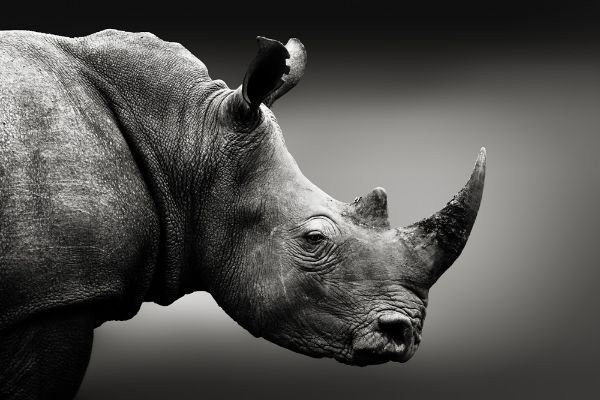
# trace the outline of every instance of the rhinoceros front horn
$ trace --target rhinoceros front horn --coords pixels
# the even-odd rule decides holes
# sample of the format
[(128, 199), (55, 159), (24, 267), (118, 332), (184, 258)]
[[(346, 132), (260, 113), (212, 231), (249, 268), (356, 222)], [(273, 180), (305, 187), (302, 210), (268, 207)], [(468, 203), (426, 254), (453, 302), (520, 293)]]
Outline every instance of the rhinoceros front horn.
[(424, 263), (429, 270), (430, 282), (431, 286), (457, 258), (463, 250), (475, 221), (481, 201), (484, 186), (486, 162), (486, 151), (483, 147), (480, 152), (470, 179), (467, 183), (444, 208), (430, 217), (422, 220), (407, 227), (398, 229), (398, 233), (405, 242)]

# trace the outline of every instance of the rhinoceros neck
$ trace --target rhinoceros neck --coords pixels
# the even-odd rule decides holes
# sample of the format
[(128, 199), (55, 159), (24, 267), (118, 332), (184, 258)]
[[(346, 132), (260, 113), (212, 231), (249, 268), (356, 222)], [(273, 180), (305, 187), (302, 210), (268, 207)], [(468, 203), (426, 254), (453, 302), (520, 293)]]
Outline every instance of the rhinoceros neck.
[(210, 161), (214, 141), (208, 126), (212, 120), (211, 104), (218, 90), (226, 87), (222, 82), (211, 80), (204, 65), (180, 45), (163, 41), (150, 34), (139, 34), (111, 31), (105, 31), (77, 40), (71, 50), (82, 63), (85, 76), (98, 90), (115, 116), (136, 160), (152, 195), (161, 221), (160, 249), (151, 287), (145, 300), (168, 304), (185, 294), (202, 289), (199, 260), (194, 259), (193, 240), (198, 234), (193, 222), (211, 185)]

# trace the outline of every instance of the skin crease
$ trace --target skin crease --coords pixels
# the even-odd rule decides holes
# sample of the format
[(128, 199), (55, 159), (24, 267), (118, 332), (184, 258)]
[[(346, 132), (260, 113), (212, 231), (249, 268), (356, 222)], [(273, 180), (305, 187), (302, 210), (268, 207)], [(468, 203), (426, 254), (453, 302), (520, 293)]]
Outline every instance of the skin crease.
[(193, 291), (206, 290), (240, 326), (277, 344), (314, 357), (331, 357), (345, 363), (360, 365), (409, 360), (419, 346), (429, 288), (462, 252), (479, 208), (485, 171), (485, 150), (481, 152), (470, 181), (439, 213), (406, 228), (389, 228), (385, 190), (378, 188), (349, 204), (336, 201), (305, 178), (285, 146), (281, 129), (268, 106), (298, 82), (307, 57), (299, 40), (291, 40), (288, 47), (271, 39), (259, 39), (259, 51), (243, 82), (253, 90), (230, 89), (222, 81), (210, 79), (205, 65), (179, 44), (165, 42), (150, 34), (107, 31), (76, 39), (20, 31), (0, 33), (0, 80), (1, 120), (0, 211), (0, 397), (10, 398), (15, 391), (26, 391), (28, 398), (71, 398), (76, 391), (90, 356), (94, 328), (109, 320), (125, 320), (135, 315), (144, 300), (166, 305)]

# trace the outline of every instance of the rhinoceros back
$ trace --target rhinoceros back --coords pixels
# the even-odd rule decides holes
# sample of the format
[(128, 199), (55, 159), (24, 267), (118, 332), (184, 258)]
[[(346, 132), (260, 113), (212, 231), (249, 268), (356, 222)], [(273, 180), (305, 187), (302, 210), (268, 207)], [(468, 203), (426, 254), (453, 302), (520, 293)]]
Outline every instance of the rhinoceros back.
[(0, 330), (40, 313), (65, 307), (86, 307), (95, 312), (97, 324), (110, 319), (127, 319), (136, 313), (151, 282), (158, 245), (159, 225), (155, 208), (141, 173), (110, 109), (96, 91), (79, 73), (77, 61), (61, 50), (55, 37), (31, 33), (6, 32), (0, 35)]

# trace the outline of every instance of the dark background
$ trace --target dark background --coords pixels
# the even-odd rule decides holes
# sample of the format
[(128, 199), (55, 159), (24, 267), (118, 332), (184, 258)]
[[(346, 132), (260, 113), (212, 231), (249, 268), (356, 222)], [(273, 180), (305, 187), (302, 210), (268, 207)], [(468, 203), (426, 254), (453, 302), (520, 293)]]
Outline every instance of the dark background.
[(600, 8), (598, 2), (564, 3), (502, 1), (493, 3), (437, 2), (394, 4), (375, 0), (334, 2), (245, 2), (215, 1), (211, 4), (164, 2), (59, 2), (4, 8), (0, 14), (1, 29), (26, 29), (77, 37), (106, 28), (153, 32), (165, 40), (181, 42), (208, 66), (210, 74), (236, 88), (256, 50), (256, 34), (284, 40), (298, 36), (308, 48), (309, 64), (303, 81), (274, 107), (291, 152), (309, 178), (339, 200), (348, 201), (378, 185), (388, 189), (392, 225), (406, 225), (441, 208), (467, 180), (480, 145), (488, 148), (488, 178), (479, 217), (463, 255), (433, 288), (421, 348), (410, 362), (358, 368), (297, 355), (244, 332), (204, 293), (189, 295), (167, 308), (147, 304), (132, 321), (105, 324), (98, 329), (91, 363), (80, 392), (79, 399), (306, 398), (589, 398), (597, 396), (599, 346), (598, 295), (599, 268), (597, 239), (600, 168), (597, 155), (600, 142)]

